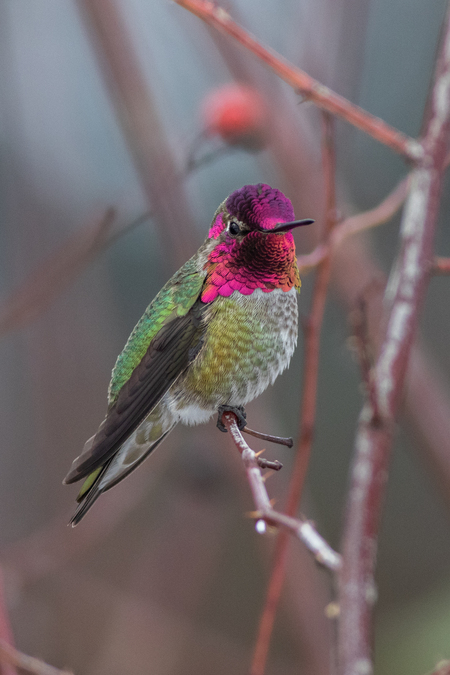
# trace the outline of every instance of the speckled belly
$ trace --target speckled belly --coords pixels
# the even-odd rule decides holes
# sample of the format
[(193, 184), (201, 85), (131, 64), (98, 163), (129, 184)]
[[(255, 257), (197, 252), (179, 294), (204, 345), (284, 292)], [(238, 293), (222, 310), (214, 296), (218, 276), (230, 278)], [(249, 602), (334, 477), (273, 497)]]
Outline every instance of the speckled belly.
[(221, 404), (244, 405), (263, 392), (289, 364), (297, 342), (298, 321), (297, 292), (294, 288), (287, 292), (276, 290), (266, 294), (259, 289), (247, 297), (237, 292), (227, 298), (219, 296), (212, 305), (208, 318), (208, 332), (203, 346), (196, 360), (166, 394), (166, 401), (175, 416), (185, 423), (204, 422)]

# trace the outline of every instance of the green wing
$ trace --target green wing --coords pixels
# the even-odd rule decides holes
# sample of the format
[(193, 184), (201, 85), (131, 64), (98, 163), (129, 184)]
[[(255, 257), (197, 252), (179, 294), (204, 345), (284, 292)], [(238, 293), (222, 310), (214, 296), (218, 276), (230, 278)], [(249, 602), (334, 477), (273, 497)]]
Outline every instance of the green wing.
[[(135, 328), (115, 365), (109, 391), (109, 406), (107, 415), (94, 437), (87, 442), (81, 455), (74, 460), (71, 469), (64, 482), (71, 483), (81, 479), (105, 466), (125, 441), (155, 406), (177, 378), (195, 358), (202, 345), (206, 328), (202, 319), (207, 306), (198, 299), (205, 274), (199, 273), (197, 261), (193, 258), (185, 264), (163, 288), (148, 308)], [(86, 492), (83, 485), (82, 494)]]
[(195, 256), (185, 263), (165, 285), (147, 308), (144, 314), (132, 332), (114, 367), (108, 393), (108, 400), (110, 407), (117, 399), (120, 391), (144, 356), (151, 342), (163, 326), (175, 318), (185, 316), (198, 298), (207, 272), (198, 269), (197, 257)]

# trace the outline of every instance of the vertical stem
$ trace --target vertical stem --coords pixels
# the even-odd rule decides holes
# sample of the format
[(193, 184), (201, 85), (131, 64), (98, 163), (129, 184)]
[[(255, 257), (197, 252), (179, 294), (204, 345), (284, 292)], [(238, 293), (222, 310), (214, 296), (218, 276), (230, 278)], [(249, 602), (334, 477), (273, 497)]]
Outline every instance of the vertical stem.
[(385, 336), (375, 368), (373, 401), (367, 401), (361, 413), (355, 441), (355, 454), (342, 548), (343, 564), (340, 580), (339, 663), (341, 675), (369, 675), (373, 672), (372, 653), (372, 608), (376, 598), (374, 575), (379, 526), (395, 423), (401, 401), (407, 365), (433, 258), (434, 237), (450, 130), (450, 4), (444, 24), (442, 43), (436, 66), (434, 81), (427, 110), (429, 114), (423, 140), (424, 158), (414, 173), (402, 220), (400, 240), (401, 248), (388, 285), (387, 301), (391, 303)]
[[(286, 514), (293, 516), (298, 509), (304, 484), (312, 446), (316, 411), (318, 370), (319, 364), (320, 336), (331, 268), (330, 256), (328, 254), (317, 269), (310, 314), (305, 323), (305, 337), (304, 372), (300, 422), (300, 436), (287, 499)], [(278, 607), (284, 580), (289, 538), (289, 534), (283, 531), (278, 534), (275, 548), (274, 559), (264, 607), (260, 621), (250, 675), (263, 675), (265, 669), (276, 612)], [(328, 113), (323, 113), (323, 167), (325, 184), (326, 206), (323, 236), (324, 240), (335, 223), (336, 215), (334, 133), (333, 117)]]

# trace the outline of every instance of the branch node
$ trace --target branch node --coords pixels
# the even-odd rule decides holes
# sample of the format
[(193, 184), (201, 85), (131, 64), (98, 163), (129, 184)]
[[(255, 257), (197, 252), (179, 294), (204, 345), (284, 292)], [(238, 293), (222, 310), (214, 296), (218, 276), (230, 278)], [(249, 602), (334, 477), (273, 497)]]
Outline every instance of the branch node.
[(278, 471), (282, 469), (283, 465), (280, 461), (276, 460), (272, 461), (258, 456), (257, 461), (260, 468), (265, 468), (270, 469), (276, 471)]

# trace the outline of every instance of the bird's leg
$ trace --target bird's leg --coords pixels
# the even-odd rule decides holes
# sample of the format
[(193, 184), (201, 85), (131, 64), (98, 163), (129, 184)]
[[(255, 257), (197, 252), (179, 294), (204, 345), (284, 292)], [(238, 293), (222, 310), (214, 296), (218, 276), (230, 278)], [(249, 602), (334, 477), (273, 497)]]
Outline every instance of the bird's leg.
[(237, 419), (237, 424), (240, 431), (246, 426), (246, 414), (245, 410), (243, 406), (237, 406), (221, 405), (218, 407), (218, 411), (217, 428), (223, 432), (228, 432), (222, 421), (222, 417), (223, 413), (227, 412), (231, 412), (235, 415)]

